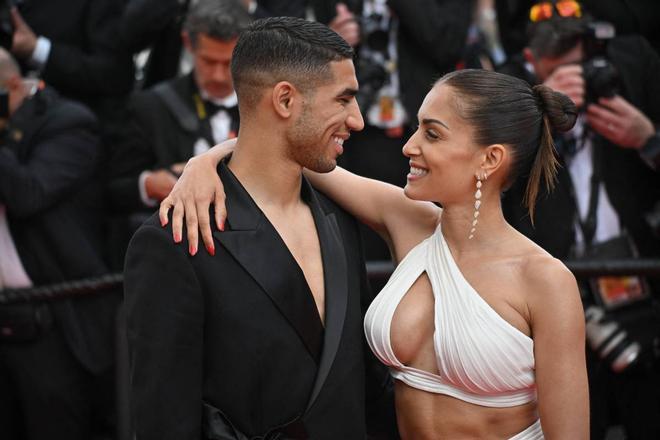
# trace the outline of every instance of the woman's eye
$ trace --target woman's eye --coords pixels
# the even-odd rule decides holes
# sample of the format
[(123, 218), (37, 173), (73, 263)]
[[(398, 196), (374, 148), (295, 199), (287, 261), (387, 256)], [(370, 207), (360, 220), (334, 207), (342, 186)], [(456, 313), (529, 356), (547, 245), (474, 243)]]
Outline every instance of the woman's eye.
[(437, 139), (439, 138), (438, 134), (431, 130), (427, 130), (425, 133), (428, 138), (431, 139)]

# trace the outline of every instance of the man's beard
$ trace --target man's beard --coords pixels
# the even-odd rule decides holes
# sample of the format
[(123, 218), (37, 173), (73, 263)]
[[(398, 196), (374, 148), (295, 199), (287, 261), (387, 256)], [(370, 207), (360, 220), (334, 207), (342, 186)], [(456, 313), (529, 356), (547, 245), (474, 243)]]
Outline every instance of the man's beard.
[(312, 120), (310, 111), (304, 107), (300, 117), (296, 122), (288, 137), (289, 155), (293, 160), (302, 166), (313, 171), (321, 173), (326, 173), (332, 171), (336, 166), (336, 161), (331, 159), (326, 156), (327, 145), (321, 145), (323, 141), (322, 136), (323, 130)]

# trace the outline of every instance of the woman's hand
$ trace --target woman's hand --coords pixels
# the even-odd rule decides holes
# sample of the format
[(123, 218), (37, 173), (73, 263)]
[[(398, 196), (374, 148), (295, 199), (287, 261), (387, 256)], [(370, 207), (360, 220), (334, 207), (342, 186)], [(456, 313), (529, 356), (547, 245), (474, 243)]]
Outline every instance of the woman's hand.
[(168, 211), (173, 207), (172, 220), (172, 230), (174, 241), (178, 243), (182, 240), (182, 231), (183, 221), (185, 216), (190, 255), (195, 255), (198, 248), (198, 228), (201, 233), (202, 239), (209, 254), (214, 255), (215, 249), (209, 215), (209, 206), (213, 203), (215, 221), (219, 230), (224, 230), (224, 224), (226, 217), (225, 197), (224, 188), (216, 170), (218, 163), (233, 151), (237, 140), (233, 139), (217, 145), (207, 152), (203, 154), (190, 159), (184, 168), (181, 176), (167, 197), (161, 202), (159, 212), (160, 221), (162, 226), (168, 225)]

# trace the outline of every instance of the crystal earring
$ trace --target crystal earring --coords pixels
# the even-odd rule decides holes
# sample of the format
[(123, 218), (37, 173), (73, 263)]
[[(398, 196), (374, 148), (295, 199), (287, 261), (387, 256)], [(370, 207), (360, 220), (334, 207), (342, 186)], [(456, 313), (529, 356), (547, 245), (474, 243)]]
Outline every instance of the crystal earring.
[(475, 210), (473, 215), (472, 224), (469, 235), (468, 239), (472, 239), (476, 231), (476, 227), (478, 223), (479, 211), (481, 204), (481, 200), (482, 192), (481, 194), (482, 181), (487, 181), (487, 174), (484, 172), (478, 173), (475, 174), (476, 180), (476, 190), (474, 194), (475, 199), (474, 206)]

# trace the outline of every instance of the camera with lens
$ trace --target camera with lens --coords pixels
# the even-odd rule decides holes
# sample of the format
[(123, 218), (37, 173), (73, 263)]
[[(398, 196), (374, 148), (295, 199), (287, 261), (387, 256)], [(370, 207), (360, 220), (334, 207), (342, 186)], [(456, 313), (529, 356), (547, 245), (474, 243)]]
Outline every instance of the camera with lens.
[(585, 310), (586, 326), (586, 338), (591, 348), (605, 363), (609, 364), (612, 370), (617, 373), (621, 373), (629, 367), (638, 361), (641, 351), (641, 346), (639, 342), (632, 340), (629, 336), (627, 331), (615, 320), (606, 318), (606, 313), (601, 307), (595, 306), (590, 306)]
[(607, 47), (608, 43), (615, 35), (615, 28), (611, 23), (594, 21), (586, 24), (583, 40), (583, 48), (585, 56), (585, 60), (582, 64), (585, 83), (585, 98), (586, 103), (592, 103), (597, 102), (599, 98), (603, 97), (610, 98), (617, 94), (619, 89), (619, 76), (616, 67), (611, 63), (607, 57)]

